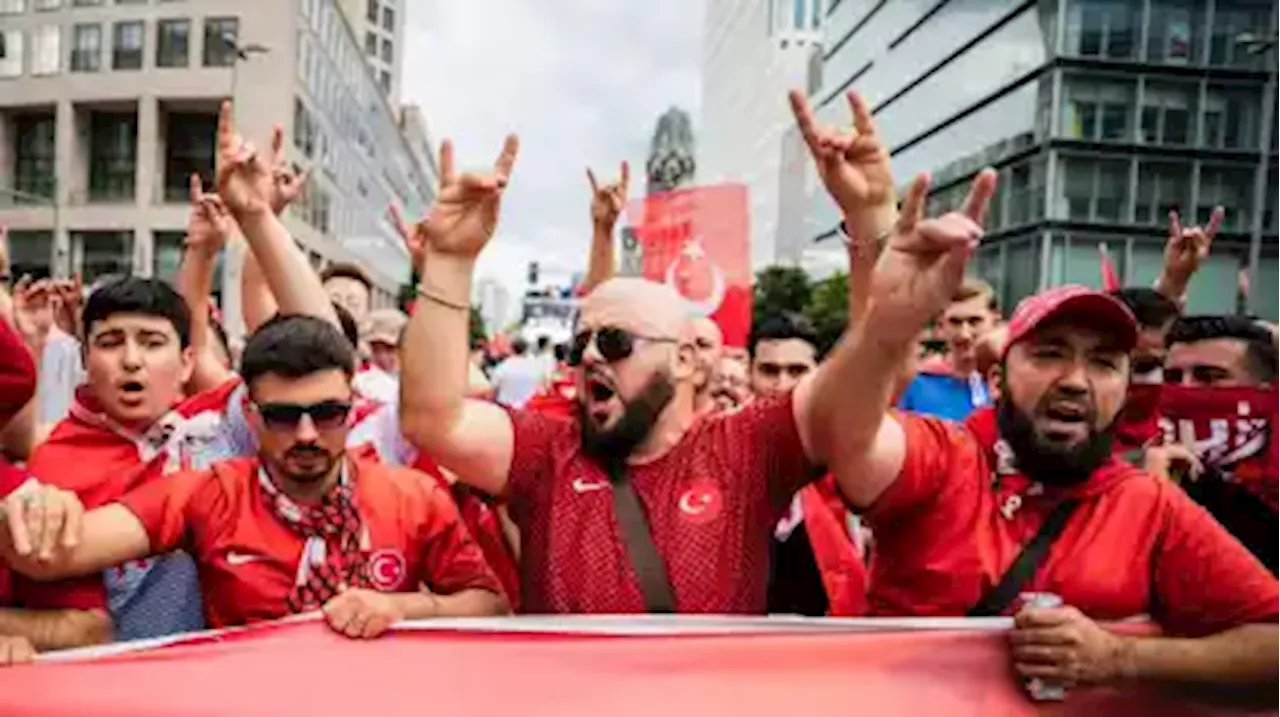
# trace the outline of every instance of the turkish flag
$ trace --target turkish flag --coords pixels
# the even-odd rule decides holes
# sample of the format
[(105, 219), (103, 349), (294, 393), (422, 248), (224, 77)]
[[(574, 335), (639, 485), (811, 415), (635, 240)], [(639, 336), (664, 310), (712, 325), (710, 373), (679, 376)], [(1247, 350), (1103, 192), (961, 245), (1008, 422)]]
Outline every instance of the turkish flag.
[(750, 268), (747, 191), (744, 185), (719, 185), (678, 190), (649, 196), (630, 203), (628, 215), (642, 248), (643, 277), (672, 286), (686, 299), (692, 312), (712, 318), (721, 328), (727, 346), (744, 347), (750, 330), (752, 306), (752, 280)]

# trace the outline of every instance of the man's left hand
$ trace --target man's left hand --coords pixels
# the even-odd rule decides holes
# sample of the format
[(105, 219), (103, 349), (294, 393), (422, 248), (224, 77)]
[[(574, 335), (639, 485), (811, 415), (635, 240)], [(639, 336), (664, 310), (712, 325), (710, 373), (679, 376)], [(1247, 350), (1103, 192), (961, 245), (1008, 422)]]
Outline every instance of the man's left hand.
[(388, 630), (394, 623), (404, 619), (403, 611), (397, 602), (394, 595), (367, 589), (353, 588), (344, 591), (327, 602), (322, 608), (326, 621), (332, 629), (349, 637), (368, 639), (377, 637)]
[(1008, 635), (1016, 671), (1024, 677), (1036, 677), (1069, 687), (1079, 684), (1096, 684), (1115, 680), (1126, 674), (1124, 638), (1107, 631), (1074, 607), (1024, 608), (1015, 616), (1015, 629)]

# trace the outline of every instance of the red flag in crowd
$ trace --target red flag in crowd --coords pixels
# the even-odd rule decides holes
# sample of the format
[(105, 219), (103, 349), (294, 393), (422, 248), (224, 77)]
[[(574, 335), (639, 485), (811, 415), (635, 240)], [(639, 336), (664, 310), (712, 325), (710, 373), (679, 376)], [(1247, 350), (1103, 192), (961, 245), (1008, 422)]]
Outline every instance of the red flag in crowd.
[(631, 203), (628, 213), (643, 248), (643, 274), (645, 278), (669, 284), (685, 297), (693, 312), (712, 318), (720, 326), (727, 346), (744, 346), (750, 329), (752, 300), (746, 187), (740, 185), (719, 185), (679, 190), (650, 196)]
[(1100, 269), (1102, 280), (1102, 287), (1103, 291), (1109, 292), (1117, 290), (1122, 287), (1122, 283), (1110, 257), (1108, 247), (1104, 241), (1098, 244), (1100, 256)]

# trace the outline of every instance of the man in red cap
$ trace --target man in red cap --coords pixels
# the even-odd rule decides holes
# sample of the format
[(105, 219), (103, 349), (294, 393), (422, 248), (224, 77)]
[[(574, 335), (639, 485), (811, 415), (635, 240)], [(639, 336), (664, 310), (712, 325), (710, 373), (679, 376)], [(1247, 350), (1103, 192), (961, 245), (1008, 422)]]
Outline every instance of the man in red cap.
[[(1114, 298), (1079, 286), (1059, 287), (1025, 299), (1013, 313), (1003, 351), (1000, 400), (973, 424), (985, 424), (987, 430), (973, 430), (935, 419), (888, 411), (897, 370), (912, 349), (915, 334), (948, 298), (948, 289), (961, 280), (966, 254), (954, 246), (921, 244), (888, 248), (879, 263), (867, 314), (851, 352), (863, 370), (857, 394), (839, 404), (845, 449), (830, 462), (847, 499), (864, 510), (878, 539), (869, 602), (873, 614), (942, 615), (1012, 615), (1019, 593), (1041, 591), (1061, 596), (1064, 608), (1022, 606), (1009, 637), (1016, 669), (1026, 677), (1073, 683), (1151, 679), (1228, 684), (1274, 682), (1277, 670), (1277, 582), (1255, 558), (1175, 486), (1114, 458), (1110, 443), (1129, 380), (1129, 354), (1138, 336), (1133, 315)], [(1115, 620), (1147, 614), (1164, 629), (1161, 637), (1124, 637), (1102, 627), (1095, 620)]]

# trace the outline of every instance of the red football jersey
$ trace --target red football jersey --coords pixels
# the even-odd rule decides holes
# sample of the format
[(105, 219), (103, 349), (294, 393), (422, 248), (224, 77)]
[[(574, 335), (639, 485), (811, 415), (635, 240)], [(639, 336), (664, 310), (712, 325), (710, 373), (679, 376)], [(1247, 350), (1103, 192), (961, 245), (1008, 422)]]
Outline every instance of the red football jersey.
[[(796, 490), (818, 476), (802, 448), (790, 394), (766, 401), (757, 401), (740, 411), (703, 418), (691, 427), (676, 446), (653, 462), (629, 467), (630, 478), (648, 516), (653, 539), (666, 565), (679, 612), (758, 614), (765, 612), (769, 545), (772, 531)], [(512, 517), (521, 530), (521, 610), (536, 613), (632, 613), (645, 611), (641, 591), (614, 519), (612, 496), (606, 471), (582, 452), (579, 421), (526, 411), (512, 411), (515, 445), (509, 483)]]
[[(294, 586), (306, 538), (282, 522), (269, 506), (257, 478), (258, 460), (245, 458), (223, 462), (206, 471), (181, 473), (149, 484), (125, 496), (120, 502), (140, 519), (150, 537), (152, 551), (159, 554), (183, 547), (193, 555), (199, 570), (207, 620), (213, 628), (281, 618), (289, 613), (286, 601)], [(463, 525), (449, 494), (416, 472), (371, 461), (352, 461), (356, 504), (370, 541), (366, 569), (373, 587), (384, 592), (413, 592), (422, 585), (439, 594), (451, 594), (471, 587), (502, 592), (480, 550)]]
[[(1176, 485), (1126, 465), (1113, 456), (1084, 483), (1059, 489), (1034, 482), (1016, 472), (1011, 449), (992, 431), (984, 431), (989, 441), (983, 444), (972, 431), (941, 420), (900, 413), (896, 416), (907, 436), (906, 460), (898, 478), (867, 511), (876, 539), (869, 600), (873, 615), (963, 615), (1004, 573), (1059, 500), (1070, 496), (1082, 501), (1025, 590), (1052, 592), (1094, 619), (1113, 620), (1148, 614), (1173, 635), (1200, 636), (1250, 622), (1275, 622), (1280, 613), (1280, 587), (1267, 569)], [(993, 425), (989, 418), (975, 425)]]

